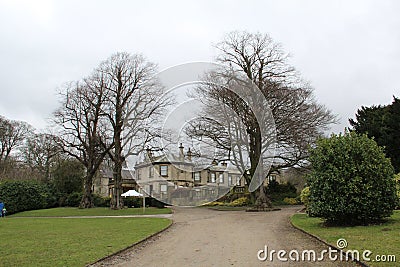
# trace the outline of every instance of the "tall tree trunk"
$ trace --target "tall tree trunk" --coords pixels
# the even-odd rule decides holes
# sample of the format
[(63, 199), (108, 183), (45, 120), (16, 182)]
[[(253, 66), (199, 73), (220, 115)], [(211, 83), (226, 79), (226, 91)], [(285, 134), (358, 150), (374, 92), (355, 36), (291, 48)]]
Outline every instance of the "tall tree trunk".
[(50, 181), (50, 164), (49, 159), (46, 159), (45, 168), (45, 173), (44, 182), (47, 183)]
[(116, 154), (115, 157), (114, 165), (113, 170), (114, 186), (112, 199), (111, 204), (111, 208), (114, 209), (119, 209), (123, 208), (123, 200), (121, 196), (122, 192), (122, 162), (123, 164), (121, 157)]
[[(252, 129), (248, 129), (250, 140), (250, 152), (249, 154), (251, 167), (250, 170), (250, 177), (247, 177), (246, 181), (249, 186), (251, 179), (255, 176), (264, 175), (263, 172), (257, 173), (257, 167), (260, 161), (262, 146), (262, 141), (261, 132), (258, 123), (255, 123)], [(269, 208), (272, 206), (270, 200), (266, 194), (264, 184), (262, 183), (259, 188), (260, 189), (250, 192), (250, 199), (251, 203), (264, 208)], [(260, 178), (259, 176), (254, 178)], [(263, 179), (264, 177), (260, 177)]]
[(85, 178), (84, 189), (83, 194), (79, 208), (92, 208), (94, 207), (92, 193), (92, 188), (93, 182), (94, 172), (88, 169)]
[[(112, 209), (119, 209), (123, 208), (123, 200), (121, 196), (122, 192), (122, 165), (124, 161), (124, 159), (122, 156), (122, 148), (121, 135), (122, 123), (118, 124), (114, 133), (115, 148), (113, 160), (113, 164), (114, 164), (113, 168), (114, 188), (113, 193), (112, 200), (110, 204)], [(116, 121), (121, 121), (118, 115)]]

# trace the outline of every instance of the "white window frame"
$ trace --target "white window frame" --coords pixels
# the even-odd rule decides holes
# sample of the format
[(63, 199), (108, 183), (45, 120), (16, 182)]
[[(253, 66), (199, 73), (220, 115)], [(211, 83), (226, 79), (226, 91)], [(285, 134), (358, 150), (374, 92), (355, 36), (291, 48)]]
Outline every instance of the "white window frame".
[[(160, 165), (160, 176), (167, 177), (168, 175), (168, 165)], [(163, 169), (164, 168), (166, 169)]]
[(211, 183), (216, 183), (216, 173), (215, 172), (211, 172), (210, 175), (210, 179)]
[(160, 184), (160, 192), (165, 193), (167, 192), (167, 185), (165, 184)]
[(201, 173), (199, 172), (194, 172), (194, 181), (201, 181)]
[(236, 185), (240, 186), (241, 177), (240, 176), (236, 176)]

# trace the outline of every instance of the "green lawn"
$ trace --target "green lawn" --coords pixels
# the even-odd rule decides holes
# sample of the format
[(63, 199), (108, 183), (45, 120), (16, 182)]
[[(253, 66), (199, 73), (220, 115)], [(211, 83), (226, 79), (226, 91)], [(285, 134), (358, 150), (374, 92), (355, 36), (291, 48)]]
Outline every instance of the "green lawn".
[(171, 220), (162, 218), (83, 218), (79, 219), (73, 218), (14, 218), (10, 216), (4, 219), (0, 219), (0, 250), (1, 254), (0, 259), (0, 266), (82, 266), (95, 261), (103, 257), (127, 247), (165, 228), (171, 224)]
[(142, 208), (130, 208), (118, 210), (113, 210), (109, 208), (100, 208), (83, 209), (75, 208), (57, 208), (37, 210), (28, 211), (17, 213), (7, 217), (53, 217), (76, 216), (112, 216), (135, 215), (140, 215), (167, 214), (171, 213), (171, 209), (167, 208), (160, 209), (158, 208), (146, 208), (144, 214)]
[(356, 249), (360, 251), (360, 255), (365, 250), (369, 250), (374, 253), (369, 257), (374, 260), (376, 255), (396, 255), (396, 262), (365, 262), (370, 266), (400, 266), (400, 211), (396, 211), (387, 222), (379, 225), (347, 227), (324, 227), (320, 218), (311, 218), (304, 214), (296, 214), (292, 216), (291, 220), (294, 225), (310, 233), (319, 237), (329, 243), (336, 246), (336, 241), (340, 238), (345, 238), (348, 244), (347, 249)]

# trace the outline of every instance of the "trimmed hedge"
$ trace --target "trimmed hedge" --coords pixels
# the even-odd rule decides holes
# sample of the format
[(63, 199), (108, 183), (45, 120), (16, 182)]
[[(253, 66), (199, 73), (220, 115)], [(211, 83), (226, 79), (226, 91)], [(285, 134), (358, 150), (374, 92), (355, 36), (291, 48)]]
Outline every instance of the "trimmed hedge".
[(48, 185), (35, 181), (6, 181), (0, 183), (0, 200), (4, 202), (8, 214), (12, 214), (18, 212), (30, 210), (49, 208), (56, 206), (57, 200), (53, 191)]

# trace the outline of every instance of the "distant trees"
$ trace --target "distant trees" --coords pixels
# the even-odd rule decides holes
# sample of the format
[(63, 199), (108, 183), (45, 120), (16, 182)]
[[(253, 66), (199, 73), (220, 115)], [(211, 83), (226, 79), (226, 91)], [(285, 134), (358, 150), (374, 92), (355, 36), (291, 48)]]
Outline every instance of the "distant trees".
[[(220, 150), (225, 150), (225, 154), (220, 159), (228, 159), (237, 166), (244, 175), (247, 185), (251, 184), (252, 177), (257, 175), (257, 166), (266, 162), (272, 162), (272, 170), (298, 165), (301, 165), (308, 156), (308, 148), (334, 120), (332, 113), (314, 100), (313, 90), (307, 83), (303, 81), (293, 67), (287, 62), (287, 58), (280, 45), (276, 43), (266, 34), (256, 34), (245, 32), (232, 32), (221, 42), (215, 46), (220, 52), (217, 60), (223, 67), (219, 70), (208, 74), (206, 82), (199, 87), (196, 93), (206, 107), (200, 119), (191, 122), (185, 133), (202, 141), (205, 137), (215, 143)], [(261, 186), (258, 198), (265, 202), (265, 189)], [(276, 147), (275, 155), (264, 153), (272, 147)], [(261, 173), (259, 178), (263, 181), (269, 173)], [(259, 93), (253, 93), (250, 89), (255, 86)], [(269, 105), (273, 118), (268, 113), (267, 105)], [(253, 200), (257, 197), (252, 192)], [(229, 89), (236, 88), (236, 92)], [(255, 113), (259, 114), (258, 119)], [(241, 96), (236, 93), (240, 92)]]
[(310, 215), (321, 217), (331, 224), (367, 224), (391, 215), (397, 201), (395, 182), (393, 176), (394, 172), (390, 160), (386, 158), (382, 148), (378, 146), (376, 142), (365, 135), (358, 135), (352, 132), (341, 135), (333, 135), (329, 138), (321, 139), (317, 142), (316, 148), (311, 150), (310, 161), (312, 165), (312, 169), (308, 179), (309, 191), (307, 210)]
[(31, 134), (26, 140), (22, 155), (25, 161), (32, 170), (37, 170), (41, 177), (43, 182), (49, 182), (51, 179), (51, 167), (53, 167), (56, 160), (60, 155), (62, 151), (57, 142), (57, 137), (51, 134), (45, 133), (40, 133), (36, 134)]
[(12, 151), (22, 147), (25, 141), (28, 136), (32, 131), (32, 127), (28, 124), (26, 122), (10, 120), (4, 117), (0, 116), (0, 170), (4, 172), (6, 167), (6, 163), (12, 154)]
[(396, 172), (400, 172), (400, 99), (393, 96), (393, 101), (391, 104), (383, 106), (379, 105), (378, 106), (366, 107), (362, 106), (356, 113), (356, 119), (349, 119), (350, 124), (357, 133), (364, 134), (364, 133), (373, 138), (379, 145), (384, 147), (386, 155), (390, 158), (393, 166)]

